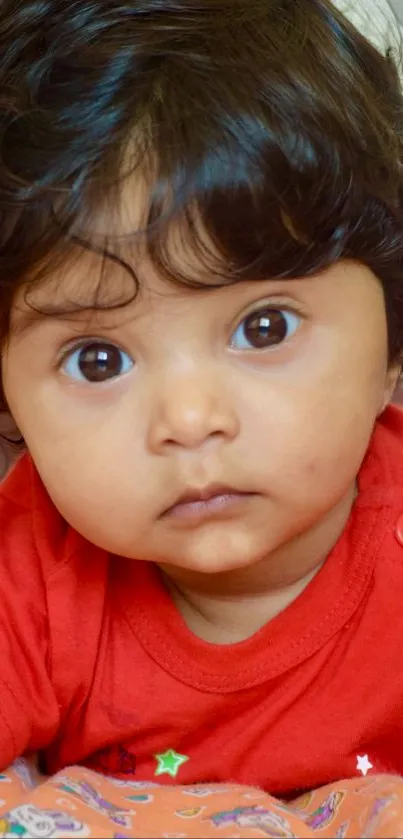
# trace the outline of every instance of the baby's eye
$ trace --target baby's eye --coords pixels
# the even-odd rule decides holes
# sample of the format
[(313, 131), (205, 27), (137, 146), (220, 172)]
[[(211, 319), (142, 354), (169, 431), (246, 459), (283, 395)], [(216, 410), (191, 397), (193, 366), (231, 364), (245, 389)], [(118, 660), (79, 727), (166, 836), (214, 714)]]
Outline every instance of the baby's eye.
[(295, 333), (300, 323), (300, 318), (295, 314), (287, 310), (282, 310), (269, 307), (263, 307), (247, 316), (238, 326), (231, 339), (231, 347), (235, 349), (266, 349), (278, 345)]
[(120, 376), (128, 372), (133, 366), (133, 360), (123, 351), (115, 345), (99, 341), (91, 341), (72, 350), (64, 360), (61, 366), (62, 371), (72, 379), (94, 383), (102, 383)]

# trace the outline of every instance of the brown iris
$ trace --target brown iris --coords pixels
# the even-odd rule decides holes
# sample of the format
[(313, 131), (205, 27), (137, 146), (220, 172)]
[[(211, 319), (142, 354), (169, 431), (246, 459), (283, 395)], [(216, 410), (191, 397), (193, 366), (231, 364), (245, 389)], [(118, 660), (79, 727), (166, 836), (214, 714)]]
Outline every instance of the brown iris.
[(279, 310), (267, 308), (253, 313), (245, 318), (243, 330), (245, 339), (255, 348), (260, 349), (266, 348), (281, 343), (287, 337), (288, 329), (287, 321), (283, 312)]
[(121, 374), (123, 365), (122, 360), (122, 353), (118, 348), (112, 345), (94, 342), (81, 348), (78, 357), (78, 367), (83, 377), (90, 382), (103, 382), (109, 379), (115, 378)]

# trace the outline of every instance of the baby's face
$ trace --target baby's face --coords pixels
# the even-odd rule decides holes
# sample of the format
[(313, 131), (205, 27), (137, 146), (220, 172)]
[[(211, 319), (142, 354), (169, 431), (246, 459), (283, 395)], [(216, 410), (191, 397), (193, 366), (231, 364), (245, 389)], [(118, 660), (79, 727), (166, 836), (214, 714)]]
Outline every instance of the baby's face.
[[(3, 360), (4, 382), (8, 402), (51, 498), (65, 519), (90, 541), (118, 555), (205, 573), (241, 569), (271, 555), (334, 514), (351, 493), (377, 417), (390, 395), (391, 377), (387, 370), (387, 337), (382, 288), (370, 271), (361, 265), (345, 262), (316, 277), (289, 281), (264, 280), (202, 291), (175, 287), (158, 278), (150, 267), (137, 300), (122, 310), (67, 319), (56, 316), (30, 322), (22, 298), (14, 310), (12, 336)], [(74, 289), (92, 288), (98, 277), (96, 265), (83, 260), (32, 293), (32, 300), (41, 307), (74, 298)], [(197, 496), (215, 494), (220, 498), (197, 503)], [(174, 506), (185, 493), (189, 503)]]

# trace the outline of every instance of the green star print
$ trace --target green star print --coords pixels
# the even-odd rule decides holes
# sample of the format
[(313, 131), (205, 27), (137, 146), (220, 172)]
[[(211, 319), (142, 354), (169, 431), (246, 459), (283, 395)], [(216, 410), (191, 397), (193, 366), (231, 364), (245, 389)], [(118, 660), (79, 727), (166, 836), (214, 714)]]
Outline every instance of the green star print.
[(174, 778), (177, 774), (180, 767), (189, 760), (189, 757), (177, 753), (173, 750), (169, 749), (165, 753), (153, 755), (158, 762), (158, 766), (154, 774), (157, 776), (164, 774), (168, 774)]

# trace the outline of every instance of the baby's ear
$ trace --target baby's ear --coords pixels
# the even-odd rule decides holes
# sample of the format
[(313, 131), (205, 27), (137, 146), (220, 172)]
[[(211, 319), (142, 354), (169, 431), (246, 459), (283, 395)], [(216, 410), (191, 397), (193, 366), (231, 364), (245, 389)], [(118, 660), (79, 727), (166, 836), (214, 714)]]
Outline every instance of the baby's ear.
[(402, 403), (403, 401), (403, 393), (399, 387), (399, 379), (400, 381), (400, 386), (403, 386), (402, 371), (402, 362), (401, 361), (391, 364), (386, 373), (382, 405), (380, 410), (378, 416), (382, 413), (392, 400)]

